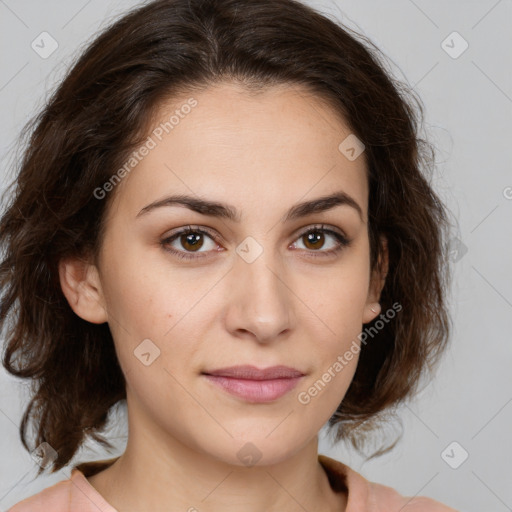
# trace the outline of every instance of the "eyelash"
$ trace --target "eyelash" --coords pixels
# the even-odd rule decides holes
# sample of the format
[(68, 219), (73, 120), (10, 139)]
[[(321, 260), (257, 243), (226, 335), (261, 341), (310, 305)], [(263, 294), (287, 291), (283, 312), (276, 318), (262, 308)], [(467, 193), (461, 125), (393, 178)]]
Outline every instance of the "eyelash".
[[(187, 226), (186, 228), (179, 231), (161, 241), (161, 245), (167, 251), (181, 259), (191, 260), (206, 257), (208, 256), (204, 253), (189, 253), (182, 251), (178, 251), (174, 249), (165, 247), (179, 237), (187, 234), (198, 233), (209, 236), (211, 238), (215, 241), (215, 234), (204, 228), (195, 228), (191, 226)], [(311, 233), (320, 232), (334, 236), (338, 242), (338, 246), (334, 249), (326, 251), (318, 251), (310, 250), (312, 257), (330, 257), (340, 252), (341, 250), (350, 245), (351, 241), (339, 233), (333, 230), (325, 228), (321, 225), (317, 226), (314, 226), (301, 233), (296, 239), (299, 239)]]

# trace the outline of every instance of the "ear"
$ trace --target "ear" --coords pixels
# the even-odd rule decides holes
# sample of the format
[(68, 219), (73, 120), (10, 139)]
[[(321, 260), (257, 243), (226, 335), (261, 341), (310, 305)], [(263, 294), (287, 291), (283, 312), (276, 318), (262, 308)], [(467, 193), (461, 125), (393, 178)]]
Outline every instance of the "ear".
[[(380, 314), (381, 308), (379, 302), (381, 293), (384, 286), (388, 271), (389, 261), (389, 257), (387, 239), (384, 235), (380, 236), (381, 251), (378, 262), (372, 273), (368, 295), (363, 316), (363, 323), (369, 323)], [(371, 308), (375, 310), (373, 312)]]
[(106, 322), (108, 318), (102, 289), (98, 271), (95, 265), (77, 257), (59, 261), (59, 276), (62, 290), (70, 306), (79, 317), (90, 322), (100, 324)]

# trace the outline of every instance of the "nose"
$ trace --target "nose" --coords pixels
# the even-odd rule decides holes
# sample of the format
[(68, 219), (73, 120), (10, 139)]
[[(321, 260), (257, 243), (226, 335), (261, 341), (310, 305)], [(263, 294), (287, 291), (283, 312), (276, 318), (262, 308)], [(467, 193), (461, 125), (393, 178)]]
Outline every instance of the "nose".
[(254, 261), (249, 263), (242, 258), (237, 258), (233, 269), (228, 275), (229, 297), (225, 319), (228, 331), (234, 336), (241, 338), (252, 338), (261, 343), (267, 343), (287, 335), (292, 330), (295, 317), (293, 309), (293, 292), (289, 287), (283, 267), (277, 264), (264, 252)]

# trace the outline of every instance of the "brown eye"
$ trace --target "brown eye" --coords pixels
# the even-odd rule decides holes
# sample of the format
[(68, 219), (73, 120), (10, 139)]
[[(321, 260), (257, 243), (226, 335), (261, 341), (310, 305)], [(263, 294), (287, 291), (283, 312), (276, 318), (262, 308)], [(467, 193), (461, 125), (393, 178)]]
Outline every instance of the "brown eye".
[[(165, 250), (183, 259), (196, 259), (206, 256), (209, 251), (215, 248), (214, 236), (204, 229), (198, 228), (193, 228), (189, 226), (188, 227), (177, 232), (171, 236), (161, 241), (161, 244)], [(210, 240), (211, 246), (210, 248), (206, 247), (207, 250), (201, 250), (205, 245), (205, 236)]]
[[(215, 235), (203, 228), (194, 228), (190, 226), (177, 232), (160, 242), (166, 251), (182, 259), (197, 259), (209, 256), (209, 253), (216, 249)], [(304, 246), (305, 252), (314, 257), (321, 256), (326, 257), (334, 255), (350, 244), (350, 240), (340, 233), (331, 229), (327, 229), (322, 226), (314, 227), (301, 234), (297, 240), (300, 240)], [(212, 247), (208, 248), (208, 238)], [(297, 242), (292, 244), (296, 249)], [(328, 250), (324, 249), (325, 245), (328, 245)], [(204, 248), (206, 243), (206, 250), (200, 250)]]
[[(298, 240), (301, 240), (305, 248), (313, 257), (320, 256), (331, 256), (339, 252), (345, 247), (350, 246), (350, 241), (346, 237), (334, 230), (324, 228), (323, 225), (318, 227), (314, 227), (305, 232), (300, 235)], [(330, 249), (328, 246), (328, 250), (322, 250), (326, 244), (329, 244), (329, 238), (335, 242), (330, 242)], [(297, 245), (296, 241), (293, 245)]]
[(179, 240), (183, 248), (189, 251), (195, 251), (201, 248), (204, 242), (202, 241), (203, 234), (197, 233), (187, 233), (179, 235)]
[(301, 236), (305, 238), (305, 246), (309, 249), (320, 249), (325, 242), (325, 234), (319, 231), (311, 231)]

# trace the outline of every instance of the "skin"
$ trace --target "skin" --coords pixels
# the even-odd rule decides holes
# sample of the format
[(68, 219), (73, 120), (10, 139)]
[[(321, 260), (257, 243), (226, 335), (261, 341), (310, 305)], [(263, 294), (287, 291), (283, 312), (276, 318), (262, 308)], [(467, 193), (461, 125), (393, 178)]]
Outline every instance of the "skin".
[[(275, 86), (253, 96), (240, 86), (226, 82), (193, 95), (199, 104), (117, 185), (108, 217), (105, 237), (97, 264), (72, 259), (60, 262), (61, 287), (75, 313), (93, 323), (109, 322), (120, 364), (126, 377), (129, 436), (125, 453), (109, 468), (87, 479), (119, 512), (147, 510), (202, 510), (211, 512), (331, 511), (346, 510), (346, 494), (333, 492), (318, 458), (318, 432), (340, 404), (356, 371), (357, 355), (305, 406), (298, 401), (297, 394), (309, 388), (348, 349), (366, 324), (379, 314), (378, 302), (387, 266), (387, 252), (382, 274), (370, 273), (367, 221), (368, 188), (364, 155), (350, 162), (337, 147), (352, 132), (338, 115), (304, 88)], [(296, 389), (271, 403), (251, 403), (231, 395), (207, 381), (200, 372), (240, 364), (252, 364), (262, 368), (283, 363), (306, 373)], [(241, 222), (207, 216), (176, 205), (158, 208), (137, 217), (143, 207), (166, 196), (181, 193), (229, 204), (241, 212)], [(347, 204), (283, 223), (282, 218), (293, 205), (342, 190), (361, 206), (362, 216)], [(204, 235), (196, 251), (180, 236), (166, 246), (180, 251), (207, 257), (184, 261), (165, 250), (160, 242), (185, 226), (211, 228), (217, 240)], [(337, 240), (329, 233), (313, 246), (303, 233), (318, 223), (343, 234), (352, 242), (335, 255), (314, 257), (337, 246)], [(133, 352), (148, 337), (160, 349), (160, 355), (146, 367)], [(263, 252), (250, 264), (235, 251), (248, 236), (256, 240)], [(250, 441), (262, 456), (254, 466), (246, 466), (236, 453)], [(188, 100), (185, 95), (163, 104), (155, 127)]]

